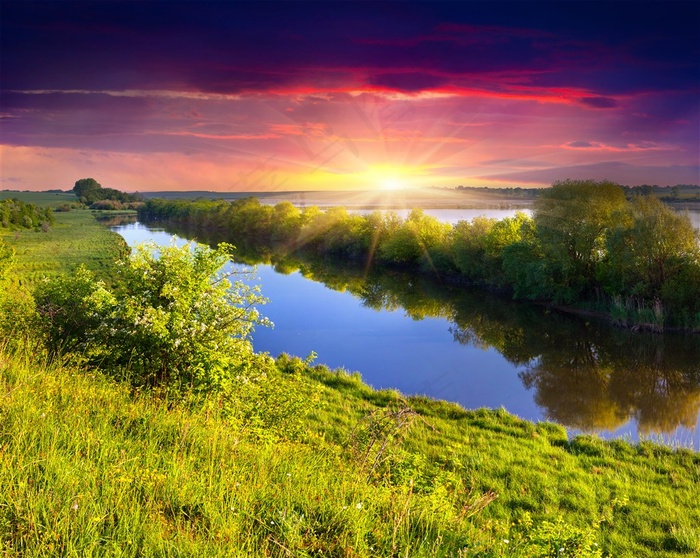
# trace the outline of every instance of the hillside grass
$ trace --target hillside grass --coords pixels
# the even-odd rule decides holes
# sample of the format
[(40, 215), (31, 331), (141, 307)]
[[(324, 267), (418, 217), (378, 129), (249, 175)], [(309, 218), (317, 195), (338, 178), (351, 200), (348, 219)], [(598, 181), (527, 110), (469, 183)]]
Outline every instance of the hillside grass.
[[(604, 441), (588, 435), (568, 440), (565, 429), (554, 424), (526, 422), (502, 410), (466, 410), (454, 404), (370, 388), (358, 376), (282, 356), (264, 383), (242, 385), (232, 408), (212, 395), (173, 398), (116, 381), (100, 372), (48, 360), (39, 342), (30, 339), (24, 344), (0, 342), (0, 556), (295, 556), (411, 556), (574, 556), (683, 557), (700, 553), (700, 454), (646, 442)], [(122, 246), (115, 234), (89, 234), (97, 224), (88, 212), (73, 212), (49, 233), (20, 233), (33, 239), (16, 252), (20, 274), (32, 271), (39, 253), (51, 263), (52, 273), (69, 272), (77, 262), (76, 250), (93, 263)]]
[[(649, 443), (606, 442), (587, 436), (568, 441), (564, 429), (553, 424), (525, 422), (503, 411), (467, 411), (451, 404), (422, 398), (403, 398), (394, 391), (373, 391), (355, 375), (300, 365), (296, 374), (280, 372), (273, 380), (285, 386), (286, 392), (304, 398), (306, 411), (301, 430), (286, 437), (284, 420), (275, 425), (275, 436), (258, 432), (225, 416), (215, 400), (167, 401), (148, 392), (139, 393), (100, 374), (50, 363), (31, 355), (12, 354), (0, 353), (0, 548), (4, 556), (592, 556), (690, 556), (700, 550), (700, 511), (697, 504), (697, 487), (700, 483), (700, 455), (687, 450), (674, 450)], [(401, 425), (397, 419), (402, 410), (412, 418)]]

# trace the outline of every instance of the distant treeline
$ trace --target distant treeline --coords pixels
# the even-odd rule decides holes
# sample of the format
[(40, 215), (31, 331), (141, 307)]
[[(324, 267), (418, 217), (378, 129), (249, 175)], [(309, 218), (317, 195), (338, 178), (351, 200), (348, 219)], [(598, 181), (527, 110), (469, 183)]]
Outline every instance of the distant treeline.
[(512, 294), (515, 298), (536, 300), (552, 304), (604, 312), (620, 325), (661, 330), (666, 326), (700, 330), (700, 241), (688, 217), (670, 209), (654, 197), (638, 196), (628, 200), (622, 187), (609, 182), (567, 180), (541, 192), (535, 201), (532, 218), (523, 213), (501, 220), (480, 217), (450, 225), (414, 209), (405, 220), (393, 213), (377, 211), (366, 215), (351, 214), (342, 206), (323, 211), (317, 207), (299, 209), (287, 201), (270, 207), (252, 197), (232, 202), (206, 200), (190, 201), (149, 200), (138, 210), (142, 220), (163, 220), (198, 229), (223, 232), (230, 242), (291, 253), (304, 251), (362, 261), (366, 265), (399, 266), (452, 280)]
[[(641, 195), (648, 196), (654, 196), (664, 201), (700, 201), (700, 186), (687, 184), (679, 184), (671, 186), (666, 186), (644, 184), (635, 186), (621, 186), (625, 194), (628, 199)], [(487, 196), (506, 196), (516, 198), (534, 198), (550, 188), (530, 188), (512, 187), (500, 188), (459, 186), (455, 189), (459, 191), (478, 193)]]
[(30, 203), (26, 203), (20, 200), (14, 198), (0, 201), (0, 225), (4, 228), (24, 228), (29, 229), (39, 227), (46, 229), (55, 221), (50, 207), (42, 208)]

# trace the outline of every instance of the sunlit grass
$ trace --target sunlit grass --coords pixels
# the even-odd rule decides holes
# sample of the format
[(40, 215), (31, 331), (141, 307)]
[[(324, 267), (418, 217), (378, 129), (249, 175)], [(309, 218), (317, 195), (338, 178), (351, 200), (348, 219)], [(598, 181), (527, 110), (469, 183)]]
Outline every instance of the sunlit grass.
[[(700, 455), (645, 443), (635, 446), (586, 436), (569, 442), (561, 426), (528, 423), (501, 411), (466, 411), (454, 405), (425, 398), (402, 399), (395, 391), (374, 392), (357, 377), (319, 367), (301, 372), (298, 390), (317, 394), (301, 434), (290, 440), (282, 436), (265, 440), (223, 416), (215, 401), (177, 402), (155, 398), (149, 393), (138, 393), (99, 374), (54, 365), (32, 356), (3, 353), (0, 357), (0, 546), (7, 556), (396, 556), (594, 556), (599, 549), (616, 556), (683, 556), (698, 550), (700, 515), (696, 502), (700, 471)], [(413, 419), (398, 429), (373, 430), (399, 415), (388, 413), (407, 404)], [(550, 554), (544, 550), (555, 543), (566, 552)], [(378, 441), (364, 460), (368, 439)]]
[(97, 222), (92, 212), (85, 210), (75, 210), (68, 212), (54, 212), (55, 222), (47, 232), (39, 230), (11, 230), (0, 228), (0, 237), (15, 250), (16, 258), (16, 271), (23, 281), (33, 284), (45, 277), (73, 271), (82, 264), (94, 272), (102, 279), (106, 279), (113, 275), (115, 260), (125, 253), (126, 246), (122, 238)]

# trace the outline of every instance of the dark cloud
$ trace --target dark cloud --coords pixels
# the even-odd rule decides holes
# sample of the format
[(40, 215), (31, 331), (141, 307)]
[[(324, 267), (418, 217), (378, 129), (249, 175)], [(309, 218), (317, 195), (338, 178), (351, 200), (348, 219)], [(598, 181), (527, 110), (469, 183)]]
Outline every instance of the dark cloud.
[(481, 166), (500, 166), (520, 168), (531, 167), (541, 167), (543, 162), (538, 161), (523, 159), (491, 159), (489, 160), (482, 161), (478, 164)]
[(3, 87), (7, 89), (82, 89), (183, 88), (212, 92), (273, 91), (291, 87), (310, 90), (354, 88), (367, 83), (404, 91), (417, 91), (476, 81), (502, 90), (515, 80), (536, 88), (576, 88), (593, 93), (579, 101), (592, 108), (614, 108), (613, 95), (638, 91), (687, 89), (697, 84), (700, 55), (697, 38), (700, 6), (697, 2), (624, 2), (612, 3), (570, 2), (519, 2), (506, 4), (479, 2), (249, 2), (191, 1), (40, 2), (4, 0), (2, 21)]
[(584, 105), (593, 108), (603, 108), (601, 109), (612, 108), (618, 106), (617, 101), (612, 98), (599, 96), (601, 97), (588, 97), (582, 98), (578, 101)]
[(370, 76), (367, 80), (367, 85), (379, 86), (394, 90), (411, 93), (427, 90), (431, 90), (438, 89), (449, 82), (446, 78), (429, 74), (416, 72), (409, 73), (387, 73)]
[(573, 141), (566, 144), (568, 147), (575, 148), (589, 148), (594, 147), (598, 144), (594, 144), (590, 142), (584, 141)]

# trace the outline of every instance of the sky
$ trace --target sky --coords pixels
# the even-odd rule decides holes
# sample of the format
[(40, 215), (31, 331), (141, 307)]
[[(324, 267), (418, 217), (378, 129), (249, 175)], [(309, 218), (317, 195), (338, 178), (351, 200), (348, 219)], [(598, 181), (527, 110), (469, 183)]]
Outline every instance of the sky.
[(93, 177), (104, 186), (127, 191), (191, 190), (236, 191), (329, 190), (373, 190), (421, 187), (542, 187), (564, 179), (612, 180), (621, 184), (700, 184), (700, 1), (609, 1), (295, 2), (137, 1), (1, 1), (0, 6), (0, 189), (38, 190), (71, 188), (78, 178)]

